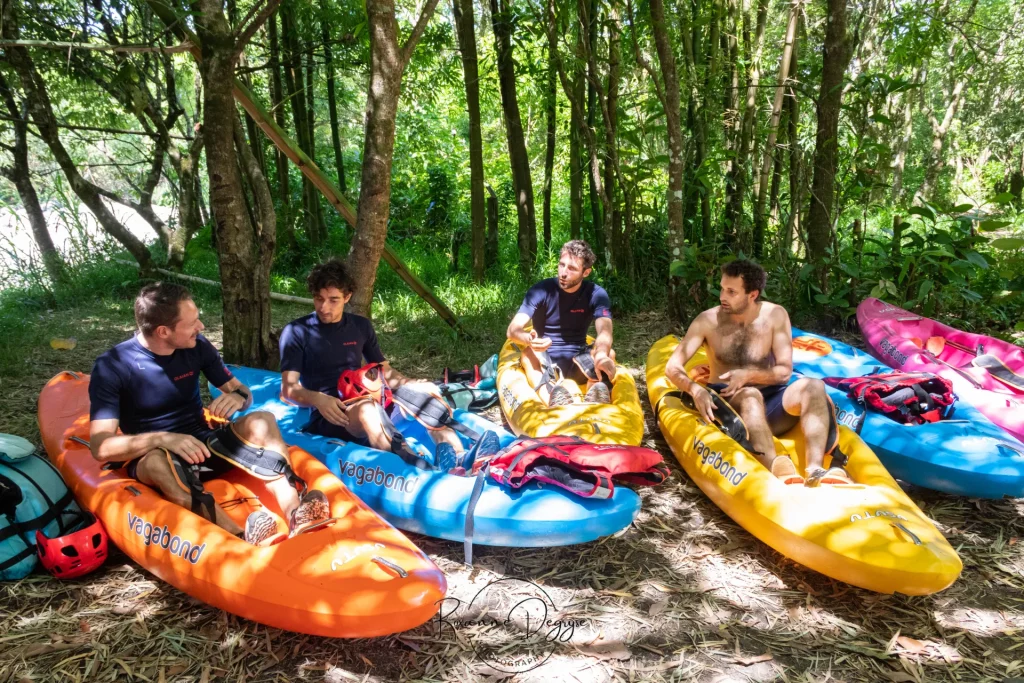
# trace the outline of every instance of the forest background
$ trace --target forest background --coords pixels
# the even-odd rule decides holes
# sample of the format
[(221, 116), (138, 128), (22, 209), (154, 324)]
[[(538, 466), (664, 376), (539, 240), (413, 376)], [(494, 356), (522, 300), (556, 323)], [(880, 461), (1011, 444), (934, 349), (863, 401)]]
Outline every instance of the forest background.
[[(351, 307), (398, 331), (415, 326), (421, 339), (451, 360), (450, 324), (493, 345), (531, 280), (551, 272), (560, 243), (577, 236), (589, 240), (600, 257), (594, 277), (608, 288), (619, 313), (662, 309), (680, 323), (716, 300), (717, 266), (739, 254), (759, 258), (770, 272), (768, 295), (827, 333), (848, 324), (859, 300), (870, 295), (1011, 339), (1024, 315), (1024, 241), (1019, 213), (1024, 182), (1024, 84), (1021, 4), (999, 0), (771, 2), (767, 0), (550, 0), (426, 3), (421, 7), (339, 1), (165, 4), (163, 0), (71, 3), (6, 0), (3, 5), (0, 130), (6, 212), (0, 330), (7, 339), (32, 339), (38, 314), (98, 305), (123, 308), (142, 279), (175, 272), (222, 281), (223, 293), (196, 285), (211, 310), (223, 308), (225, 358), (234, 362), (273, 366), (276, 358), (269, 291), (303, 296), (305, 272), (330, 254), (346, 257), (362, 285)], [(15, 371), (11, 348), (0, 353), (5, 374)]]

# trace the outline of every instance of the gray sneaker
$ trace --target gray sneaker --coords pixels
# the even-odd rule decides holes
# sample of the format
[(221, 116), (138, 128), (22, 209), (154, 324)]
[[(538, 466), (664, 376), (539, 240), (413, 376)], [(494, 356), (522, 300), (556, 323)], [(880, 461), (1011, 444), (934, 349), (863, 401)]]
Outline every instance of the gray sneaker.
[(564, 387), (560, 385), (555, 385), (550, 391), (549, 406), (554, 407), (571, 405), (573, 402), (572, 394)]
[(259, 546), (270, 545), (269, 541), (279, 536), (277, 523), (273, 516), (264, 510), (258, 510), (251, 513), (247, 518), (245, 526), (244, 540), (253, 545)]
[(595, 403), (602, 403), (607, 404), (611, 402), (610, 392), (608, 387), (603, 381), (592, 384), (584, 396), (584, 402)]

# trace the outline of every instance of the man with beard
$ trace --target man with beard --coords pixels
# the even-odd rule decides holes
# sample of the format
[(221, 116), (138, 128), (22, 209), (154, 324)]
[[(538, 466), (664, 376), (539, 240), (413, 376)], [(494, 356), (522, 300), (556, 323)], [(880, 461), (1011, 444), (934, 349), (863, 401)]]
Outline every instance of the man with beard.
[[(745, 422), (756, 456), (763, 465), (787, 484), (850, 484), (851, 480), (843, 468), (834, 466), (826, 470), (823, 465), (829, 435), (832, 407), (827, 397), (824, 383), (818, 379), (802, 378), (792, 382), (792, 329), (786, 309), (761, 299), (766, 282), (766, 273), (760, 265), (748, 260), (735, 260), (722, 267), (720, 306), (703, 312), (695, 318), (667, 364), (666, 374), (679, 389), (690, 394), (701, 418), (710, 424), (716, 409), (709, 388), (717, 392), (736, 409)], [(806, 479), (800, 475), (790, 457), (776, 454), (773, 437), (786, 433), (799, 423), (805, 437)], [(707, 388), (689, 378), (685, 369), (686, 364), (702, 345), (706, 345), (710, 372)]]
[[(610, 403), (610, 386), (616, 372), (615, 355), (612, 349), (612, 325), (609, 296), (604, 289), (586, 278), (592, 271), (595, 255), (587, 243), (581, 240), (572, 240), (563, 246), (560, 255), (557, 278), (548, 278), (531, 287), (507, 331), (507, 337), (523, 348), (522, 364), (528, 380), (540, 397), (551, 406), (573, 403), (573, 394), (563, 382), (573, 381), (586, 391), (585, 402)], [(596, 329), (596, 339), (592, 346), (587, 346), (587, 333), (592, 319)], [(525, 329), (532, 322), (532, 330)]]

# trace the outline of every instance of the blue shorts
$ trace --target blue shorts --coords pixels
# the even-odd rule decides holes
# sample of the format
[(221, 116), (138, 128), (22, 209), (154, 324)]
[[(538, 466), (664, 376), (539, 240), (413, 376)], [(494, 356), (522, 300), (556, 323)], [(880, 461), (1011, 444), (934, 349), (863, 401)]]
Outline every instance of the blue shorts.
[[(758, 389), (762, 394), (767, 422), (772, 434), (776, 436), (781, 436), (799, 424), (799, 416), (790, 414), (785, 410), (783, 402), (783, 395), (789, 384), (784, 384), (752, 387)], [(724, 383), (710, 383), (707, 387), (719, 393), (728, 385)]]

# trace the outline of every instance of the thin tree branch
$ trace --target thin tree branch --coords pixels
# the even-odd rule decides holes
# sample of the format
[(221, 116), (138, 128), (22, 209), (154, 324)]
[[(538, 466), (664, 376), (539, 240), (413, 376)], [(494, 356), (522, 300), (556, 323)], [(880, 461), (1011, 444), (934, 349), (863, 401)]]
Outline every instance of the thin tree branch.
[(431, 18), (438, 3), (438, 0), (428, 0), (422, 11), (416, 24), (402, 48), (401, 51), (403, 63), (403, 67), (409, 63), (413, 52), (424, 31)]
[(277, 9), (280, 4), (281, 0), (268, 0), (266, 5), (252, 20), (247, 26), (236, 34), (235, 47), (235, 55), (239, 55), (252, 37), (273, 14)]
[(134, 45), (120, 45), (93, 43), (81, 43), (31, 40), (0, 40), (0, 47), (22, 47), (64, 50), (82, 50), (137, 53), (181, 53), (190, 51), (193, 47), (187, 42), (172, 46)]
[[(135, 135), (156, 138), (160, 137), (160, 133), (155, 131), (153, 132), (110, 128), (91, 126), (85, 126), (62, 123), (56, 123), (56, 127), (71, 130), (89, 131), (116, 134)], [(0, 120), (16, 122), (24, 122), (30, 125), (34, 125), (34, 121), (13, 117), (0, 115)], [(174, 134), (168, 134), (168, 137), (181, 140), (192, 140), (188, 137)]]

